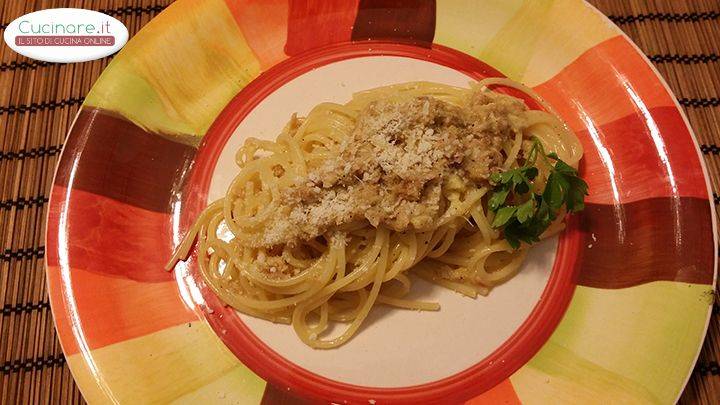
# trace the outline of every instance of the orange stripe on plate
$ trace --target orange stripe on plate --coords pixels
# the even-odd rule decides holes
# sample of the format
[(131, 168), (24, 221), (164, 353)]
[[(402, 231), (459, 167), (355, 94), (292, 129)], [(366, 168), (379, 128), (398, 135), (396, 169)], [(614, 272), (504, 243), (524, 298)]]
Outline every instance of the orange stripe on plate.
[(578, 131), (577, 134), (584, 145), (585, 152), (581, 165), (581, 172), (589, 185), (589, 195), (586, 202), (600, 204), (627, 203), (649, 198), (677, 196), (707, 199), (707, 189), (695, 145), (682, 117), (676, 107), (656, 107), (642, 114), (633, 114), (589, 130)]
[(50, 285), (52, 303), (58, 332), (64, 350), (67, 355), (78, 353), (78, 340), (82, 340), (87, 347), (91, 350), (145, 335), (173, 326), (197, 320), (197, 316), (183, 304), (176, 282), (152, 283), (145, 283), (100, 275), (76, 268), (64, 269), (52, 266), (48, 268), (48, 281)]
[(499, 405), (503, 404), (510, 405), (520, 405), (521, 403), (513, 388), (512, 384), (508, 378), (491, 389), (480, 395), (466, 402), (466, 405)]
[(288, 55), (293, 55), (325, 45), (342, 42), (350, 41), (353, 28), (358, 11), (358, 0), (325, 0), (321, 1), (289, 0), (289, 17), (287, 43), (285, 50)]
[(287, 37), (289, 8), (287, 0), (226, 0), (226, 3), (243, 34), (246, 41), (261, 64), (261, 70), (265, 70), (270, 67), (287, 58), (284, 49)]
[(64, 298), (65, 291), (63, 287), (63, 283), (60, 268), (56, 266), (46, 265), (46, 270), (49, 295), (54, 322), (63, 351), (67, 356), (79, 352), (78, 343), (73, 333), (72, 323), (68, 306)]
[(50, 211), (47, 225), (48, 245), (48, 265), (57, 265), (60, 255), (67, 255), (67, 266), (105, 275), (147, 282), (166, 282), (174, 280), (173, 274), (164, 271), (164, 266), (173, 253), (172, 222), (170, 214), (148, 210), (107, 197), (74, 188), (70, 191), (64, 187), (56, 185), (52, 190)]
[(602, 42), (584, 53), (554, 77), (534, 89), (551, 104), (573, 129), (577, 131), (586, 128), (589, 122), (597, 127), (629, 115), (640, 114), (642, 110), (660, 106), (674, 106), (673, 99), (644, 59), (624, 37), (618, 36)]
[(47, 227), (47, 270), (50, 294), (59, 335), (66, 353), (78, 352), (78, 339), (92, 349), (151, 333), (172, 326), (197, 319), (196, 315), (183, 303), (173, 274), (164, 271), (163, 266), (172, 253), (171, 222), (170, 215), (143, 209), (95, 194), (75, 189), (71, 191), (57, 185), (53, 187)]

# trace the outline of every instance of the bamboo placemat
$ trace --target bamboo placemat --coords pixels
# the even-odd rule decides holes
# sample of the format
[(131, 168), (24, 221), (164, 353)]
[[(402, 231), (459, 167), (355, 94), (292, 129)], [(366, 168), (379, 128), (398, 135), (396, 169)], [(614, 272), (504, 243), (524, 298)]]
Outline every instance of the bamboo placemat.
[[(0, 358), (2, 377), (0, 384), (0, 404), (27, 403), (84, 403), (73, 381), (56, 338), (48, 302), (43, 265), (44, 249), (44, 221), (53, 172), (69, 126), (85, 95), (111, 58), (79, 64), (52, 64), (30, 60), (13, 52), (3, 43), (0, 48), (0, 302), (3, 311), (0, 320)], [(685, 108), (711, 175), (716, 209), (720, 201), (720, 0), (591, 0), (594, 4), (629, 35), (655, 64)], [(132, 35), (173, 0), (1, 0), (0, 8), (0, 32), (14, 19), (23, 14), (45, 8), (74, 7), (100, 10), (121, 20)], [(708, 336), (690, 381), (680, 403), (720, 404), (720, 306), (716, 298)]]

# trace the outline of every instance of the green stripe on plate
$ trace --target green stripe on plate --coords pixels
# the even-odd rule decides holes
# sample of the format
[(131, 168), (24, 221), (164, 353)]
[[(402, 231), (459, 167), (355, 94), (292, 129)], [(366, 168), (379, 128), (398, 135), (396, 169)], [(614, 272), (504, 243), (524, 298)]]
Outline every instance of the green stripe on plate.
[(671, 403), (675, 400), (692, 367), (704, 334), (709, 310), (712, 303), (712, 287), (705, 285), (660, 281), (629, 288), (612, 290), (578, 287), (566, 315), (549, 341), (531, 361), (510, 378), (522, 403), (592, 402), (610, 398), (633, 403), (644, 402)]

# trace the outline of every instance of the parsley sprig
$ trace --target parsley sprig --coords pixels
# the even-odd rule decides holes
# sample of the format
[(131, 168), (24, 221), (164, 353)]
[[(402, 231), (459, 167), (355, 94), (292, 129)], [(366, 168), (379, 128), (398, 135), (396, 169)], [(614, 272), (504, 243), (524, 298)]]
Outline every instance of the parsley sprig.
[[(579, 177), (575, 169), (563, 161), (554, 153), (546, 154), (542, 144), (534, 137), (532, 146), (523, 166), (492, 175), (490, 179), (495, 186), (488, 200), (488, 207), (495, 215), (492, 226), (503, 231), (504, 237), (513, 248), (518, 249), (522, 241), (529, 244), (539, 241), (540, 236), (558, 216), (563, 206), (571, 213), (584, 210), (584, 198), (588, 193), (587, 183)], [(536, 165), (539, 156), (550, 170), (544, 190), (539, 194), (533, 190), (533, 180), (537, 177), (539, 172)]]

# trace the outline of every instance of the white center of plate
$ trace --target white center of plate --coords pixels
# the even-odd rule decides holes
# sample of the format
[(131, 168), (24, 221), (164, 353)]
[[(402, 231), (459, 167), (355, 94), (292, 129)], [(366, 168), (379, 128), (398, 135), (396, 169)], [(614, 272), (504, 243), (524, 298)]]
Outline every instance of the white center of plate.
[[(456, 374), (481, 361), (506, 341), (528, 317), (546, 286), (555, 257), (557, 238), (552, 238), (533, 247), (519, 274), (484, 297), (474, 300), (443, 288), (415, 280), (412, 295), (420, 299), (440, 302), (441, 310), (437, 312), (419, 312), (376, 306), (353, 339), (340, 348), (329, 350), (314, 350), (303, 344), (289, 325), (280, 325), (241, 314), (241, 318), (255, 334), (271, 348), (288, 360), (314, 373), (344, 383), (377, 387), (402, 387), (432, 382)], [(209, 194), (209, 202), (222, 197), (238, 170), (234, 162), (234, 154), (247, 137), (274, 140), (293, 113), (305, 115), (317, 104), (328, 101), (343, 103), (349, 100), (354, 92), (396, 83), (424, 80), (466, 87), (470, 79), (462, 73), (434, 63), (404, 57), (369, 56), (336, 62), (310, 71), (285, 84), (260, 103), (240, 124), (222, 151), (212, 178)]]

